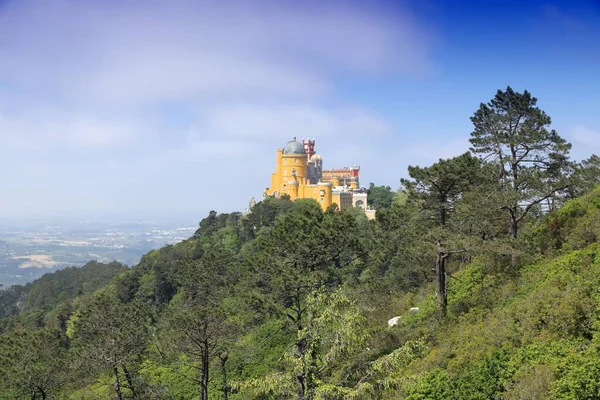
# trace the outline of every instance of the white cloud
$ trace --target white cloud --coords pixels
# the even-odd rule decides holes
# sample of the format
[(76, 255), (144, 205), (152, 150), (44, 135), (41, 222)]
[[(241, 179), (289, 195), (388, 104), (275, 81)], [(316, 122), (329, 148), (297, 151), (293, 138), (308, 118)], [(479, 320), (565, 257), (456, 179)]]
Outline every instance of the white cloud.
[(104, 119), (91, 115), (75, 113), (73, 114), (58, 110), (38, 110), (30, 111), (26, 110), (21, 113), (0, 113), (0, 145), (17, 151), (32, 150), (52, 150), (58, 147), (93, 148), (100, 148), (125, 145), (133, 143), (142, 133), (141, 128), (130, 121), (115, 120), (110, 118)]
[(570, 135), (573, 139), (575, 141), (583, 145), (588, 146), (595, 148), (600, 147), (600, 131), (596, 131), (582, 125), (577, 125), (572, 128)]
[[(341, 99), (340, 87), (377, 76), (419, 75), (430, 70), (428, 34), (407, 13), (397, 8), (391, 13), (360, 1), (339, 2), (221, 1), (204, 0), (144, 1), (10, 0), (0, 5), (0, 168), (11, 171), (9, 179), (0, 181), (0, 214), (58, 213), (127, 210), (144, 213), (200, 210), (199, 217), (209, 208), (240, 209), (251, 195), (260, 195), (272, 172), (275, 149), (293, 137), (316, 137), (329, 166), (371, 162), (367, 157), (378, 159), (383, 140), (393, 141), (394, 130), (385, 117), (359, 103), (349, 104)], [(182, 121), (175, 122), (178, 113), (185, 114)]]
[(573, 145), (571, 153), (573, 158), (576, 160), (581, 160), (589, 158), (593, 153), (598, 154), (600, 153), (600, 130), (596, 130), (583, 125), (576, 125), (567, 131), (566, 139), (570, 141)]
[(252, 139), (291, 139), (294, 135), (299, 139), (303, 137), (318, 137), (325, 140), (345, 137), (350, 138), (367, 135), (376, 136), (389, 132), (390, 128), (387, 123), (380, 115), (360, 108), (336, 108), (332, 110), (310, 104), (277, 105), (238, 104), (218, 107), (206, 110), (199, 114), (199, 133), (204, 132), (210, 134), (216, 133), (234, 137), (244, 137)]
[(0, 73), (35, 92), (43, 91), (77, 101), (133, 104), (201, 97), (259, 94), (303, 95), (320, 93), (330, 87), (329, 76), (332, 70), (358, 72), (405, 71), (416, 72), (428, 68), (422, 31), (404, 14), (393, 16), (368, 11), (368, 7), (348, 7), (351, 3), (303, 5), (295, 2), (248, 1), (216, 2), (207, 0), (166, 2), (156, 0), (123, 2), (81, 2), (73, 0), (26, 0), (9, 2), (0, 12), (4, 23), (0, 25), (0, 37), (5, 38), (0, 44)]

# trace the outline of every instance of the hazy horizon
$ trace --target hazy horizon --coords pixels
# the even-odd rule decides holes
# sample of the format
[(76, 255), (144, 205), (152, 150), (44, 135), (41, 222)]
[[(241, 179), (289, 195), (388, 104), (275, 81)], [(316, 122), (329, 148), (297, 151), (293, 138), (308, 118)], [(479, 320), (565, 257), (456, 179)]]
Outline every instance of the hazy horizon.
[[(27, 216), (21, 217), (0, 217), (0, 227), (4, 226), (15, 227), (36, 226), (46, 224), (68, 225), (83, 224), (113, 225), (126, 224), (148, 224), (185, 225), (189, 227), (197, 227), (199, 222), (208, 215), (210, 210), (196, 215), (178, 215), (174, 214), (168, 215), (138, 215), (130, 213), (99, 213), (89, 212), (78, 215), (59, 215), (32, 217)], [(224, 210), (218, 212), (232, 212), (232, 210)]]
[(573, 144), (572, 157), (580, 160), (600, 151), (600, 80), (596, 77), (600, 66), (600, 7), (596, 0), (558, 1), (455, 2), (426, 0), (421, 2), (375, 1), (288, 2), (239, 0), (233, 1), (185, 0), (174, 2), (151, 1), (0, 0), (0, 169), (0, 221), (48, 218), (181, 218), (199, 221), (210, 211), (244, 211), (251, 196), (259, 200), (274, 168), (276, 150), (293, 137), (315, 137), (326, 168), (361, 164), (361, 186), (372, 182), (397, 188), (409, 165), (425, 165), (469, 150), (470, 118), (481, 102), (488, 102), (499, 89), (530, 90), (553, 120), (552, 127)]

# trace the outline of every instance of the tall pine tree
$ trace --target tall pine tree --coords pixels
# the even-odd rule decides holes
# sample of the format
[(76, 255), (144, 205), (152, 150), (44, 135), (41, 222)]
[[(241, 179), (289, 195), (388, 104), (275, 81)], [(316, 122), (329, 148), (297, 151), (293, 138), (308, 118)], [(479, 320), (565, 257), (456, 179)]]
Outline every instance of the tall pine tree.
[(513, 238), (517, 238), (520, 223), (533, 208), (541, 204), (569, 186), (568, 176), (572, 170), (572, 164), (569, 160), (570, 144), (553, 129), (549, 129), (551, 118), (537, 106), (537, 99), (526, 90), (522, 93), (516, 92), (508, 86), (505, 91), (498, 91), (495, 97), (487, 104), (482, 104), (471, 118), (474, 128), (470, 140), (473, 152), (480, 155), (481, 160), (495, 164), (497, 168), (498, 188), (503, 194), (500, 208), (506, 213), (509, 233)]

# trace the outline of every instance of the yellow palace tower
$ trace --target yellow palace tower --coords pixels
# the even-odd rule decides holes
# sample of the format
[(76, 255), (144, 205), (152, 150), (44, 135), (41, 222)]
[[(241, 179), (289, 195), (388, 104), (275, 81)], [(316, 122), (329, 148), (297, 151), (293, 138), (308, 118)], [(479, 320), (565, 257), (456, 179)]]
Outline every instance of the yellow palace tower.
[(294, 138), (282, 149), (278, 149), (276, 153), (276, 170), (271, 176), (271, 186), (264, 191), (266, 196), (280, 197), (285, 194), (292, 200), (300, 198), (311, 198), (317, 201), (324, 211), (334, 203), (341, 209), (352, 207), (358, 207), (364, 210), (369, 218), (373, 218), (376, 210), (369, 210), (367, 206), (367, 196), (366, 189), (360, 188), (358, 177), (360, 168), (359, 166), (328, 170), (323, 170), (323, 160), (321, 156), (315, 153), (315, 140), (303, 140), (299, 142)]
[[(303, 144), (298, 142), (295, 137), (292, 141), (288, 142), (284, 148), (277, 150), (276, 163), (276, 171), (271, 176), (271, 186), (265, 191), (265, 195), (279, 197), (283, 195), (288, 195), (292, 201), (299, 198), (312, 198), (319, 202), (324, 210), (332, 204), (332, 184), (328, 182), (317, 182), (312, 184), (309, 178), (309, 156)], [(316, 163), (312, 162), (311, 166)]]

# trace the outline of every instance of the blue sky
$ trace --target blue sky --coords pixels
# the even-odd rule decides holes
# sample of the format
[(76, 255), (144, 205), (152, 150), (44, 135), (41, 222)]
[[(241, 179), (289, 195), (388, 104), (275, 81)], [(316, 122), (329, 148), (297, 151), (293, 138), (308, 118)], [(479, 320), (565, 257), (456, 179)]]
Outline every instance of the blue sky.
[(573, 144), (572, 158), (581, 159), (600, 153), (600, 7), (599, 1), (307, 1), (111, 0), (0, 0), (0, 170), (0, 218), (79, 217), (187, 218), (194, 223), (212, 209), (224, 212), (244, 209), (251, 195), (259, 198), (274, 167), (275, 151), (293, 137), (315, 137), (326, 167), (361, 164), (361, 184), (372, 182), (397, 188), (409, 165), (425, 165), (467, 151), (473, 111), (508, 85), (519, 91), (526, 89), (539, 99), (539, 106), (553, 118), (553, 127)]

